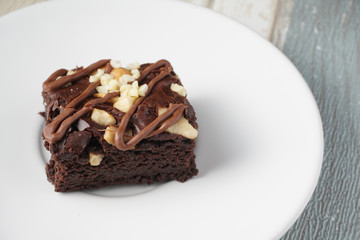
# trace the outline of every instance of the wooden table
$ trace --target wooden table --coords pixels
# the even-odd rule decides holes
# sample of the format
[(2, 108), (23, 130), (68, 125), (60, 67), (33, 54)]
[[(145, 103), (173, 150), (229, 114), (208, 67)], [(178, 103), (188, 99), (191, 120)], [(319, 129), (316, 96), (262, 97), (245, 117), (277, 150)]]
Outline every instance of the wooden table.
[[(207, 7), (231, 17), (253, 29), (281, 49), (296, 66), (302, 74), (313, 92), (322, 116), (325, 139), (324, 161), (319, 182), (310, 202), (298, 220), (281, 239), (316, 239), (320, 240), (337, 239), (360, 239), (360, 68), (360, 1), (354, 0), (184, 0), (189, 2)], [(20, 8), (39, 2), (44, 0), (20, 0), (10, 1), (0, 0), (0, 16)]]

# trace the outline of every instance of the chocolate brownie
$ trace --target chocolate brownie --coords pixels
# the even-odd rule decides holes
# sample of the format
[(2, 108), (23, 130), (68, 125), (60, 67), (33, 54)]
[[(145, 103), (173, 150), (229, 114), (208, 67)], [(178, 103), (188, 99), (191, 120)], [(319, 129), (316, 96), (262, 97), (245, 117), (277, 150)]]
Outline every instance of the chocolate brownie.
[(168, 61), (163, 60), (150, 64), (142, 64), (134, 63), (124, 67), (117, 61), (106, 59), (92, 64), (85, 68), (79, 67), (72, 70), (60, 69), (53, 73), (43, 84), (43, 90), (42, 94), (44, 99), (46, 124), (42, 134), (46, 149), (50, 151), (52, 157), (46, 167), (47, 178), (55, 187), (55, 191), (62, 192), (96, 188), (108, 185), (131, 183), (136, 184), (150, 184), (167, 180), (175, 180), (183, 182), (198, 174), (195, 162), (194, 150), (198, 127), (194, 110), (186, 97), (186, 92), (179, 78)]

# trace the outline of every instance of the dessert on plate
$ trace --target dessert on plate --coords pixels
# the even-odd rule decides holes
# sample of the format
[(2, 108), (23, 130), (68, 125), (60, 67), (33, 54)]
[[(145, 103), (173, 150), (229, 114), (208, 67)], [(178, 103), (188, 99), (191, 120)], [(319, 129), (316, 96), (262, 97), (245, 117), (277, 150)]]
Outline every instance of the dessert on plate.
[(54, 72), (43, 84), (43, 94), (45, 109), (44, 115), (46, 122), (42, 134), (46, 149), (50, 151), (52, 157), (46, 167), (47, 178), (55, 187), (55, 191), (62, 192), (80, 190), (118, 184), (149, 184), (169, 180), (175, 180), (183, 182), (196, 175), (198, 171), (196, 167), (194, 154), (195, 140), (198, 134), (195, 112), (186, 97), (186, 92), (179, 78), (174, 72), (170, 63), (165, 60), (144, 64), (133, 63), (123, 67), (119, 61), (105, 59), (94, 63), (85, 68), (79, 67), (72, 70), (60, 69)]

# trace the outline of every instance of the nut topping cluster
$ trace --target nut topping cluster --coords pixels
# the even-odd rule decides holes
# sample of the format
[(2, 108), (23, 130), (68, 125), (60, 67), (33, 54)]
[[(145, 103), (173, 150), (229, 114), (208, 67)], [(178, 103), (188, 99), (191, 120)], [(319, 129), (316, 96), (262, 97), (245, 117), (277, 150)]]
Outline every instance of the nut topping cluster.
[[(116, 60), (111, 60), (110, 63), (113, 68), (109, 74), (105, 73), (104, 67), (99, 69), (92, 74), (89, 79), (90, 82), (95, 82), (100, 81), (101, 85), (96, 88), (97, 92), (94, 96), (99, 97), (103, 97), (106, 93), (118, 91), (120, 92), (119, 97), (115, 97), (110, 100), (115, 108), (125, 113), (127, 112), (139, 97), (144, 96), (148, 90), (148, 84), (139, 85), (137, 80), (140, 76), (140, 72), (139, 70), (140, 66), (137, 62), (127, 65), (127, 68), (122, 67), (121, 62)], [(114, 126), (116, 122), (115, 118), (105, 111), (98, 109), (94, 109), (91, 115), (91, 119), (95, 122), (103, 126), (107, 126), (104, 134), (104, 138), (109, 144), (114, 145), (114, 137), (118, 128)], [(182, 116), (180, 120), (166, 130), (168, 133), (178, 134), (190, 139), (195, 139), (199, 132)], [(187, 93), (184, 87), (173, 82), (169, 88), (181, 96), (185, 97)], [(131, 131), (127, 130), (125, 136), (128, 140), (132, 136)], [(166, 107), (158, 109), (158, 114), (160, 115), (166, 111)]]
[(97, 92), (96, 97), (103, 97), (107, 93), (116, 91), (120, 91), (120, 96), (112, 99), (111, 102), (113, 102), (115, 107), (121, 111), (126, 113), (134, 103), (139, 96), (144, 96), (148, 90), (148, 86), (145, 84), (139, 86), (137, 80), (140, 76), (140, 72), (139, 70), (140, 66), (137, 62), (130, 64), (125, 68), (121, 66), (121, 62), (116, 60), (111, 60), (110, 64), (113, 68), (109, 74), (105, 73), (104, 68), (101, 68), (96, 71), (90, 76), (89, 81), (94, 82), (100, 81), (101, 85), (96, 88)]

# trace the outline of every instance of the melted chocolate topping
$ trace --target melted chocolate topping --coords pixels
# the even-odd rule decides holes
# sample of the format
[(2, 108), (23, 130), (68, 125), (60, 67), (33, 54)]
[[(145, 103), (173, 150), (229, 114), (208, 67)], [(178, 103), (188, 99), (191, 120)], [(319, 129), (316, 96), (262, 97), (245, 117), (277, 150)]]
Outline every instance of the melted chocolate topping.
[[(86, 68), (75, 72), (74, 74), (66, 76), (64, 76), (67, 72), (67, 70), (63, 69), (58, 70), (54, 73), (44, 82), (43, 87), (43, 91), (46, 92), (56, 90), (71, 82), (76, 81), (90, 74), (95, 70), (104, 66), (110, 61), (109, 59), (105, 59), (92, 64)], [(58, 79), (56, 78), (60, 76), (62, 76)]]
[(108, 74), (111, 72), (113, 68), (112, 67), (109, 61), (105, 66), (105, 68), (104, 72)]
[[(114, 143), (115, 147), (121, 150), (126, 150), (133, 149), (138, 142), (145, 138), (151, 137), (161, 133), (179, 120), (187, 107), (183, 104), (169, 103), (168, 109), (162, 114), (140, 128), (137, 128), (137, 132), (130, 140), (125, 143), (125, 132), (128, 128), (131, 119), (137, 111), (140, 104), (146, 101), (152, 94), (156, 90), (169, 86), (172, 82), (177, 81), (172, 77), (173, 70), (169, 62), (165, 60), (161, 60), (153, 64), (148, 64), (145, 68), (141, 70), (141, 76), (137, 80), (139, 83), (144, 82), (148, 83), (148, 90), (144, 96), (137, 99), (134, 105), (130, 108), (128, 112), (120, 118), (117, 117), (119, 124), (118, 130), (115, 134), (115, 139)], [(119, 96), (119, 92), (108, 93), (104, 97), (92, 99), (92, 96), (95, 92), (96, 87), (100, 85), (100, 81), (89, 84), (87, 88), (79, 95), (67, 104), (62, 112), (53, 119), (53, 121), (46, 125), (43, 131), (44, 138), (51, 144), (62, 140), (72, 125), (79, 120), (96, 107), (105, 103), (110, 99), (114, 97)], [(51, 75), (43, 84), (43, 92), (49, 92), (57, 90), (69, 83), (74, 82), (87, 77), (95, 70), (105, 66), (105, 72), (109, 73), (112, 69), (109, 59), (105, 60), (101, 60), (83, 69), (78, 70), (74, 74), (66, 76), (67, 70), (63, 69), (58, 70)], [(82, 107), (78, 106), (85, 101)]]
[[(144, 97), (139, 98), (135, 103), (124, 116), (121, 120), (119, 127), (115, 135), (115, 145), (118, 149), (123, 150), (133, 149), (135, 145), (143, 139), (160, 133), (164, 131), (169, 127), (180, 119), (185, 108), (185, 106), (181, 104), (170, 104), (170, 105), (166, 112), (159, 116), (152, 122), (144, 128), (126, 143), (124, 142), (124, 138), (125, 132), (129, 123), (130, 119), (135, 112), (137, 108), (140, 104), (151, 92), (156, 84), (161, 80), (172, 72), (172, 68), (169, 62), (165, 60), (161, 60), (145, 68), (141, 76), (137, 81), (140, 82), (153, 70), (157, 68), (163, 67), (159, 75), (158, 75), (149, 82), (148, 89)], [(162, 122), (164, 123), (156, 130), (155, 129)], [(165, 120), (170, 117), (166, 122)], [(176, 114), (173, 114), (175, 112), (176, 110)], [(171, 113), (173, 116), (171, 117)]]

